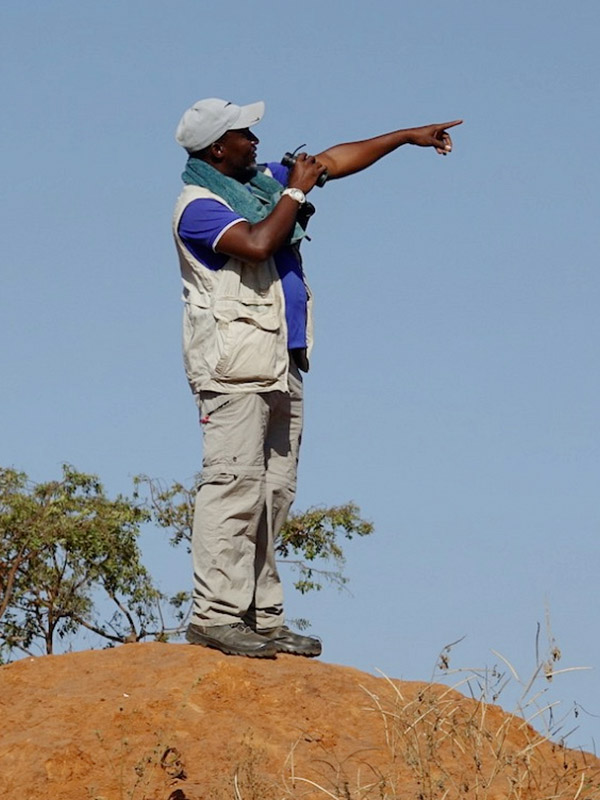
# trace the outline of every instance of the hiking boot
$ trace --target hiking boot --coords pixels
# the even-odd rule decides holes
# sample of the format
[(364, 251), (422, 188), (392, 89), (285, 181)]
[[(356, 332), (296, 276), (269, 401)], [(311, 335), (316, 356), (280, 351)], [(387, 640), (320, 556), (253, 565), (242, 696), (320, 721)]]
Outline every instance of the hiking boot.
[(199, 645), (219, 650), (223, 654), (262, 658), (274, 658), (278, 650), (277, 646), (266, 638), (256, 633), (243, 622), (226, 625), (208, 626), (201, 626), (190, 622), (186, 632), (186, 640), (191, 644)]
[(256, 631), (260, 636), (275, 645), (277, 652), (313, 657), (320, 656), (322, 649), (321, 643), (318, 638), (299, 634), (292, 631), (286, 626), (281, 626), (273, 629)]

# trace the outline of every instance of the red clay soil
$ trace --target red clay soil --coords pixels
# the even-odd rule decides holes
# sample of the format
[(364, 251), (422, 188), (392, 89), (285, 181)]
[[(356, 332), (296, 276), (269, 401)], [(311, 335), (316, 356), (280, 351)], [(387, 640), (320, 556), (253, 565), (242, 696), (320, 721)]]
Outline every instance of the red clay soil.
[(520, 719), (436, 684), (390, 681), (351, 669), (291, 656), (281, 656), (271, 661), (224, 656), (214, 651), (187, 645), (147, 643), (127, 645), (115, 649), (27, 659), (0, 668), (0, 798), (6, 800), (277, 800), (307, 798), (450, 800), (454, 798), (557, 798), (589, 800), (600, 799), (600, 761), (593, 756), (560, 748), (539, 736)]

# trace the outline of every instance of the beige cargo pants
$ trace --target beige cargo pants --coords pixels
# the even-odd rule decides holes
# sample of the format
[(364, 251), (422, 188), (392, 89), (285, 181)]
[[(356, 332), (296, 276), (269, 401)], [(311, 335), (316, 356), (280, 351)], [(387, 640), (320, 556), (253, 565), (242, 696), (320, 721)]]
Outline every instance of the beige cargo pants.
[(297, 466), (302, 429), (303, 405), (301, 376), (295, 365), (290, 364), (289, 391), (242, 394), (200, 393), (200, 416), (203, 432), (203, 471), (196, 499), (192, 541), (192, 553), (194, 573), (194, 597), (192, 622), (204, 626), (230, 624), (243, 620), (254, 628), (269, 629), (283, 624), (283, 593), (275, 559), (274, 542), (286, 518), (295, 495)]

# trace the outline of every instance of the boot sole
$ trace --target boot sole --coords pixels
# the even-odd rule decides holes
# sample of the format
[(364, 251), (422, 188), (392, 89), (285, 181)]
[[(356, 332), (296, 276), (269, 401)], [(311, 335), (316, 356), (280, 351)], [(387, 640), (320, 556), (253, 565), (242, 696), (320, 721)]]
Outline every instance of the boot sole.
[(189, 644), (194, 645), (203, 646), (211, 649), (215, 649), (227, 655), (242, 656), (253, 658), (275, 658), (278, 650), (275, 646), (266, 646), (260, 650), (249, 651), (240, 649), (223, 643), (210, 637), (205, 637), (195, 633), (190, 635), (188, 631), (186, 634), (186, 640)]
[(309, 650), (305, 650), (282, 645), (283, 646), (277, 646), (277, 652), (279, 653), (302, 656), (307, 657), (316, 657), (321, 656), (322, 648), (313, 648)]

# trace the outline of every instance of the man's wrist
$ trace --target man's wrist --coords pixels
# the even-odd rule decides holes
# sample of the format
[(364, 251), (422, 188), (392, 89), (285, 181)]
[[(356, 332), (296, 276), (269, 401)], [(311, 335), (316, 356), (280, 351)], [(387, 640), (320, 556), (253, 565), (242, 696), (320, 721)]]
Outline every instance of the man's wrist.
[(299, 205), (303, 205), (306, 201), (306, 197), (304, 193), (301, 189), (294, 187), (288, 187), (282, 191), (282, 196), (288, 196), (295, 200)]
[(418, 127), (415, 128), (407, 129), (404, 132), (406, 136), (405, 143), (408, 144), (418, 146), (425, 146), (423, 140), (423, 135), (422, 130)]

